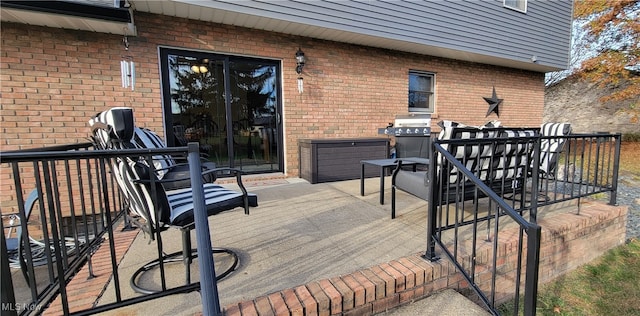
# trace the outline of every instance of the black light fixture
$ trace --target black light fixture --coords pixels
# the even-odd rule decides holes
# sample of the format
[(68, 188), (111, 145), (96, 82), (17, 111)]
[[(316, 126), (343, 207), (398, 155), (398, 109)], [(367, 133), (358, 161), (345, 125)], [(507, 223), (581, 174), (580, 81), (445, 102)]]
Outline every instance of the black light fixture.
[(300, 75), (305, 64), (305, 55), (303, 51), (299, 48), (295, 55), (297, 65), (296, 68), (296, 72)]

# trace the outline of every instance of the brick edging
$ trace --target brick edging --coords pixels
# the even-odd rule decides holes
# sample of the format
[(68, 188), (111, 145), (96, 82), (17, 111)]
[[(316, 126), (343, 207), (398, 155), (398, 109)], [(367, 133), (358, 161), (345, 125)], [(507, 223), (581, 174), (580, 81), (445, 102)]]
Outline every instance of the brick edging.
[(443, 260), (436, 262), (431, 262), (421, 258), (419, 254), (415, 254), (345, 275), (311, 282), (297, 287), (276, 292), (250, 300), (229, 305), (224, 308), (223, 314), (228, 316), (271, 315), (371, 315), (426, 297), (435, 291), (448, 287), (456, 288), (462, 279), (449, 263)]

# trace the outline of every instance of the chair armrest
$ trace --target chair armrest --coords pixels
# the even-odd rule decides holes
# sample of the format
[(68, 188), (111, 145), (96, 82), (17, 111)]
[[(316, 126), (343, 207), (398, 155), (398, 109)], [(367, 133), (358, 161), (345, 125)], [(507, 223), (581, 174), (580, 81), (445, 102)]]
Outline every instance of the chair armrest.
[(392, 181), (392, 187), (396, 186), (395, 185), (396, 176), (401, 169), (402, 165), (402, 159), (398, 159), (395, 161), (396, 165), (396, 166), (393, 171), (392, 176), (391, 183)]
[[(238, 169), (234, 168), (220, 167), (222, 168), (209, 169), (202, 171), (200, 175), (204, 176), (212, 173), (216, 173), (226, 171), (230, 171), (227, 173), (232, 173), (236, 175), (236, 178), (240, 177), (244, 172)], [(153, 182), (160, 183), (170, 183), (180, 181), (189, 180), (192, 178), (189, 176), (185, 177), (168, 179), (157, 179)], [(133, 181), (136, 183), (151, 183), (151, 180), (145, 179), (137, 179)], [(153, 169), (155, 170), (159, 170), (161, 169)]]
[(240, 169), (225, 167), (220, 168), (210, 169), (202, 173), (205, 174), (216, 172), (214, 173), (221, 172), (225, 172), (234, 173), (236, 177), (237, 184), (242, 192), (244, 206), (245, 214), (249, 215), (249, 204), (248, 193), (242, 181), (241, 175), (245, 173)]

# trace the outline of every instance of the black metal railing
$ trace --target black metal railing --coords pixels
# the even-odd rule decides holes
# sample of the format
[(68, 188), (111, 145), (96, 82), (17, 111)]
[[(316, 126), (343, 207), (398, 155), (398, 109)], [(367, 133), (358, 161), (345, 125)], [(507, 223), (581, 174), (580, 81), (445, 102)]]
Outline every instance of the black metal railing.
[[(428, 208), (426, 260), (438, 260), (440, 252), (453, 263), (482, 303), (495, 315), (499, 314), (497, 307), (513, 298), (513, 310), (517, 312), (522, 306), (525, 315), (535, 315), (538, 277), (541, 228), (536, 222), (540, 207), (557, 203), (576, 201), (579, 209), (581, 199), (588, 196), (597, 197), (601, 194), (609, 194), (609, 204), (616, 204), (617, 177), (620, 146), (620, 135), (600, 134), (584, 134), (559, 137), (542, 137), (538, 136), (503, 138), (438, 140), (433, 141), (430, 161), (436, 162), (430, 170), (430, 195)], [(558, 146), (541, 146), (542, 143), (559, 141)]]
[[(582, 198), (587, 197), (603, 198), (608, 193), (608, 203), (614, 206), (617, 202), (617, 188), (621, 139), (621, 134), (599, 134), (574, 134), (562, 137), (543, 137), (552, 140), (560, 140), (566, 143), (564, 149), (558, 156), (556, 168), (549, 173), (539, 172), (538, 190), (540, 194), (537, 199), (538, 207), (572, 200), (576, 200), (579, 208)], [(541, 151), (543, 157), (545, 152)]]
[[(112, 173), (111, 161), (125, 157), (142, 157), (148, 161), (157, 155), (172, 155), (177, 158), (188, 159), (192, 174), (200, 175), (200, 161), (197, 144), (187, 146), (154, 150), (94, 150), (91, 143), (81, 144), (0, 153), (0, 173), (5, 182), (2, 187), (1, 228), (2, 315), (25, 315), (40, 314), (59, 302), (60, 308), (59, 313), (66, 315), (86, 315), (113, 309), (169, 295), (200, 290), (203, 294), (203, 311), (208, 315), (216, 315), (220, 313), (214, 270), (210, 256), (204, 256), (200, 263), (200, 282), (169, 288), (165, 286), (157, 293), (124, 298), (121, 285), (130, 282), (122, 282), (118, 270), (116, 234), (131, 227), (127, 213), (128, 202)], [(92, 278), (92, 261), (108, 262), (115, 301), (80, 307), (72, 306), (76, 299), (70, 291), (69, 284), (81, 269), (88, 269)], [(207, 253), (209, 232), (202, 192), (194, 189), (194, 202), (197, 208), (194, 213), (198, 251)], [(98, 258), (93, 255), (97, 250), (106, 247), (103, 257)], [(197, 186), (201, 178), (197, 175), (191, 182)], [(162, 248), (158, 247), (157, 258), (163, 258)], [(154, 238), (161, 245), (159, 230)]]
[[(89, 153), (90, 144), (51, 147), (44, 151), (28, 150), (1, 153), (0, 157), (4, 175), (11, 174), (5, 179), (12, 179), (11, 184), (7, 183), (2, 187), (3, 204), (0, 212), (2, 216), (3, 248), (2, 254), (9, 266), (2, 265), (3, 283), (8, 280), (11, 285), (3, 294), (2, 309), (6, 311), (27, 314), (40, 312), (58, 295), (67, 300), (64, 283), (86, 263), (90, 266), (92, 251), (102, 243), (106, 228), (106, 218), (116, 219), (121, 215), (115, 206), (120, 204), (120, 197), (109, 181), (105, 181), (100, 161), (97, 157), (86, 159), (75, 159), (68, 157)], [(115, 200), (109, 201), (100, 198), (106, 191)], [(66, 157), (55, 155), (56, 152), (65, 153)]]

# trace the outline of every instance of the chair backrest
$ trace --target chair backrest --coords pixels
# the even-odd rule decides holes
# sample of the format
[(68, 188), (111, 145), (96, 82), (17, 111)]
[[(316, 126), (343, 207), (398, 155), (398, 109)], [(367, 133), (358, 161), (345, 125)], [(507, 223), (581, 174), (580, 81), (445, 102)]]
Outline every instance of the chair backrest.
[[(469, 140), (478, 139), (476, 143), (466, 144), (443, 144), (442, 146), (471, 171), (475, 173), (483, 181), (497, 181), (503, 179), (512, 179), (522, 176), (528, 166), (530, 153), (533, 149), (533, 142), (518, 138), (534, 137), (538, 135), (538, 131), (530, 128), (512, 128), (496, 127), (500, 122), (490, 122), (491, 125), (486, 125), (482, 127), (473, 127), (450, 121), (443, 121), (439, 124), (442, 128), (438, 140), (459, 139)], [(449, 175), (448, 180), (450, 184), (458, 182), (458, 171), (453, 169), (448, 171)], [(439, 173), (443, 163), (441, 155), (436, 169)], [(489, 137), (495, 139), (489, 141)]]
[(429, 158), (430, 142), (430, 136), (396, 136), (395, 141), (396, 157), (399, 158), (417, 157), (424, 158)]
[[(150, 226), (159, 221), (165, 223), (169, 222), (170, 212), (165, 192), (160, 182), (155, 182), (155, 191), (151, 189), (151, 178), (148, 166), (138, 157), (119, 157), (110, 160), (112, 171), (120, 188), (129, 203), (131, 211), (146, 220)], [(118, 107), (99, 113), (88, 122), (92, 126), (94, 142), (99, 149), (131, 149), (140, 148), (133, 140), (135, 132), (132, 108)], [(154, 180), (158, 180), (157, 176)]]
[(133, 109), (125, 107), (115, 107), (97, 114), (88, 121), (92, 129), (94, 144), (100, 149), (123, 148), (135, 148), (135, 145), (131, 142), (134, 132), (134, 128)]
[[(167, 147), (163, 140), (154, 132), (146, 128), (134, 127), (134, 131), (133, 142), (137, 148), (154, 149), (161, 149)], [(154, 155), (152, 158), (156, 170), (156, 174), (161, 180), (170, 168), (176, 165), (176, 162), (171, 155)]]
[[(486, 180), (488, 176), (488, 168), (481, 167), (485, 159), (492, 155), (492, 147), (490, 142), (480, 141), (473, 144), (442, 144), (442, 147), (448, 151), (468, 169), (475, 172), (479, 170), (479, 179)], [(497, 131), (490, 129), (482, 129), (475, 127), (470, 127), (462, 125), (450, 125), (443, 128), (439, 136), (438, 140), (448, 140), (461, 139), (465, 140), (478, 139), (486, 139), (496, 137)], [(447, 182), (451, 184), (458, 182), (458, 171), (454, 168), (450, 168), (446, 172), (449, 174)], [(440, 155), (437, 167), (437, 172), (441, 172), (441, 168), (444, 162), (444, 158)]]
[(498, 132), (498, 137), (504, 140), (497, 141), (494, 148), (491, 171), (491, 175), (488, 180), (492, 181), (507, 180), (511, 180), (525, 176), (528, 171), (529, 163), (531, 154), (534, 148), (534, 137), (538, 137), (538, 131), (531, 129), (500, 129)]
[[(125, 107), (115, 107), (98, 114), (89, 121), (90, 126), (92, 126), (94, 135), (94, 141), (100, 149), (122, 148), (161, 149), (167, 147), (164, 141), (155, 133), (149, 129), (136, 127), (132, 109)], [(157, 177), (161, 179), (176, 163), (172, 156), (168, 155), (155, 155), (152, 157)]]
[(568, 123), (543, 123), (540, 132), (542, 136), (541, 140), (540, 163), (539, 165), (541, 174), (545, 175), (554, 174), (559, 156), (563, 149), (567, 138), (561, 138), (557, 136), (565, 136), (571, 134), (571, 125)]

